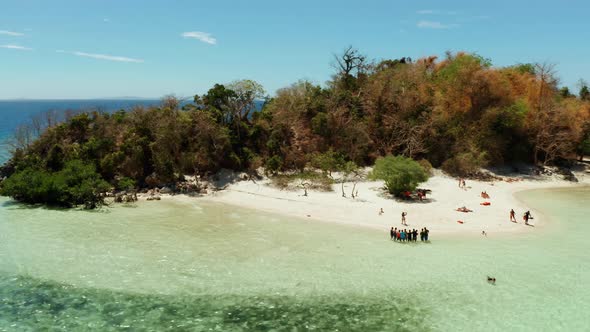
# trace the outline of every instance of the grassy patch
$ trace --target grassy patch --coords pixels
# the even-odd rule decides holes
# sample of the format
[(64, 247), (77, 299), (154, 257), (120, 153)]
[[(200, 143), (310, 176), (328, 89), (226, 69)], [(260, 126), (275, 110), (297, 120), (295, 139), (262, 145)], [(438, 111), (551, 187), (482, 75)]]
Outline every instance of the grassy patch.
[(271, 177), (272, 185), (283, 190), (293, 190), (302, 189), (304, 184), (308, 190), (314, 190), (328, 192), (333, 190), (332, 185), (336, 182), (332, 178), (325, 174), (320, 172), (310, 171), (284, 174), (279, 174)]

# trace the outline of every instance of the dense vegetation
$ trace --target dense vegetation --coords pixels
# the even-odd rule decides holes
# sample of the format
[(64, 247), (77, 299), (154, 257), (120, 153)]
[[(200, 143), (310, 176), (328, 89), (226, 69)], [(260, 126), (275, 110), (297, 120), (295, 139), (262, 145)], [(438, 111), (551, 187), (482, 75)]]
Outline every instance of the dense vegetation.
[[(13, 158), (2, 170), (9, 178), (3, 185), (3, 193), (25, 201), (78, 204), (76, 193), (61, 199), (47, 198), (48, 189), (32, 196), (22, 191), (37, 177), (64, 177), (63, 173), (76, 161), (96, 172), (99, 177), (89, 176), (74, 183), (92, 192), (102, 191), (105, 181), (116, 187), (135, 185), (143, 187), (160, 186), (175, 182), (184, 174), (211, 174), (223, 168), (253, 172), (263, 165), (269, 174), (289, 170), (301, 171), (311, 165), (328, 173), (345, 167), (371, 165), (380, 156), (395, 155), (425, 161), (452, 174), (472, 175), (481, 167), (521, 161), (539, 164), (556, 163), (590, 153), (590, 96), (587, 85), (582, 82), (579, 96), (572, 95), (567, 88), (560, 88), (552, 66), (545, 64), (521, 64), (501, 68), (493, 67), (490, 61), (476, 54), (450, 53), (443, 59), (429, 57), (413, 61), (408, 58), (370, 62), (356, 50), (350, 48), (336, 58), (335, 66), (337, 70), (332, 79), (322, 87), (303, 80), (279, 90), (273, 98), (266, 98), (262, 86), (251, 80), (237, 81), (226, 85), (216, 84), (206, 94), (195, 96), (193, 103), (183, 104), (173, 98), (166, 98), (160, 107), (134, 109), (111, 114), (97, 112), (70, 114), (63, 122), (48, 117), (18, 131)], [(266, 100), (261, 111), (256, 108), (258, 100)], [(63, 183), (61, 179), (46, 183)]]
[(62, 170), (56, 172), (52, 172), (41, 169), (37, 167), (28, 167), (15, 173), (2, 183), (2, 193), (13, 197), (18, 200), (29, 203), (37, 203), (41, 202), (53, 205), (68, 206), (83, 205), (87, 208), (94, 208), (103, 203), (102, 193), (110, 189), (110, 184), (103, 180), (95, 170), (94, 165), (85, 163), (78, 160), (67, 161)]

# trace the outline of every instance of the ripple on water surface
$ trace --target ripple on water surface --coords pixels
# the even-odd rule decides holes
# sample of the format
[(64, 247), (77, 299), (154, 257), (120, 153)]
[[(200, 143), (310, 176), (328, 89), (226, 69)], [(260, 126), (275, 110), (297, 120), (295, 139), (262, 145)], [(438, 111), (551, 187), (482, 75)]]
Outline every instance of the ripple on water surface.
[[(526, 192), (520, 197), (531, 206), (550, 216), (548, 227), (513, 236), (461, 237), (431, 235), (433, 242), (404, 245), (388, 241), (387, 229), (382, 232), (304, 220), (293, 220), (225, 206), (161, 201), (141, 204), (134, 208), (120, 206), (95, 212), (56, 210), (23, 207), (0, 198), (0, 299), (0, 326), (7, 330), (34, 330), (39, 326), (64, 326), (73, 329), (91, 326), (101, 330), (120, 330), (127, 326), (150, 330), (293, 330), (383, 330), (492, 331), (509, 330), (528, 331), (557, 330), (582, 331), (589, 326), (590, 268), (586, 255), (590, 247), (586, 239), (590, 226), (586, 220), (590, 190)], [(486, 283), (486, 275), (493, 275), (498, 281), (495, 287)]]

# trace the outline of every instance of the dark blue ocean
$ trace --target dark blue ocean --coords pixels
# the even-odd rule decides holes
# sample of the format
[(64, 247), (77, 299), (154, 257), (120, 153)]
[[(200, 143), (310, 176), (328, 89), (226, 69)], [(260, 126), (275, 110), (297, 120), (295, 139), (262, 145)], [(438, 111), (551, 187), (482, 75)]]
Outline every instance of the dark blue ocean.
[(13, 135), (16, 128), (20, 125), (30, 123), (32, 117), (40, 113), (48, 111), (54, 111), (61, 113), (67, 110), (100, 110), (108, 112), (112, 112), (122, 109), (128, 109), (138, 105), (148, 106), (153, 105), (157, 105), (160, 101), (156, 99), (97, 99), (93, 100), (0, 100), (0, 165), (10, 158), (10, 146), (9, 141)]

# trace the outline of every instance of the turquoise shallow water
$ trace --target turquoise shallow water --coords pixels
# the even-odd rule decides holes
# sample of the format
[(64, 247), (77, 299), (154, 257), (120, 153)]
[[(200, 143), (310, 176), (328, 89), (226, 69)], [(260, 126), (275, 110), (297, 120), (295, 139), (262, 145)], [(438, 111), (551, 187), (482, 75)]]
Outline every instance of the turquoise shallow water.
[[(0, 197), (0, 330), (172, 330), (208, 330), (231, 331), (245, 330), (434, 331), (586, 331), (590, 325), (590, 288), (590, 264), (586, 256), (590, 245), (585, 238), (590, 229), (586, 219), (589, 212), (590, 190), (582, 189), (535, 191), (518, 194), (521, 200), (550, 217), (547, 227), (522, 234), (467, 238), (433, 234), (431, 243), (403, 245), (387, 241), (388, 234), (366, 229), (285, 218), (201, 202), (145, 202), (133, 207), (118, 206), (97, 212), (54, 210), (24, 207)], [(486, 282), (486, 275), (493, 275), (498, 281), (494, 287)]]

